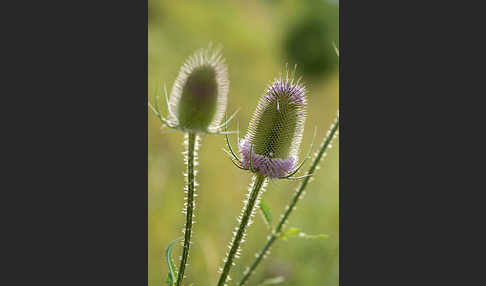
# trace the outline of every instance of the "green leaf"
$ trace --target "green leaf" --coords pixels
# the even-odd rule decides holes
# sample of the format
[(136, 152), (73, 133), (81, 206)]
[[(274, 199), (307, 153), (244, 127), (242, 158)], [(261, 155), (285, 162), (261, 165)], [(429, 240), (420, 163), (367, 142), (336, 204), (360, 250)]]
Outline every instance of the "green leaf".
[(260, 209), (267, 225), (270, 229), (272, 226), (272, 215), (269, 207), (263, 199), (263, 197), (260, 201)]
[(258, 286), (271, 285), (279, 284), (284, 282), (285, 280), (283, 276), (279, 276), (277, 277), (269, 278), (264, 280), (262, 283), (258, 284)]
[(173, 248), (175, 244), (183, 238), (184, 237), (180, 237), (169, 243), (169, 244), (165, 251), (165, 256), (169, 271), (168, 276), (166, 282), (171, 286), (176, 282), (177, 276), (177, 271), (176, 266), (172, 259), (171, 253)]
[(300, 229), (296, 228), (289, 228), (286, 232), (282, 233), (280, 237), (281, 239), (285, 240), (289, 237), (298, 237), (308, 239), (324, 238), (329, 238), (329, 236), (324, 234), (310, 235), (303, 232)]
[(294, 237), (298, 235), (301, 231), (299, 229), (295, 228), (289, 228), (287, 231), (283, 232), (280, 236), (280, 238), (285, 240), (289, 237)]

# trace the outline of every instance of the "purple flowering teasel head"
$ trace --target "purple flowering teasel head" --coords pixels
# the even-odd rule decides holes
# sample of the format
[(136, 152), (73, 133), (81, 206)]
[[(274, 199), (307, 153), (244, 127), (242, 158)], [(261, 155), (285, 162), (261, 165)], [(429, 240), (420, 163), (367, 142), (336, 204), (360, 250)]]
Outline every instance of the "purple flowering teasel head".
[(239, 143), (239, 150), (242, 157), (241, 162), (241, 167), (271, 178), (286, 178), (289, 174), (293, 174), (298, 161), (298, 152), (302, 139), (306, 114), (306, 90), (303, 84), (299, 81), (294, 81), (293, 77), (289, 78), (288, 71), (285, 78), (281, 76), (273, 81), (266, 90), (265, 95), (261, 98), (253, 115), (246, 136)]

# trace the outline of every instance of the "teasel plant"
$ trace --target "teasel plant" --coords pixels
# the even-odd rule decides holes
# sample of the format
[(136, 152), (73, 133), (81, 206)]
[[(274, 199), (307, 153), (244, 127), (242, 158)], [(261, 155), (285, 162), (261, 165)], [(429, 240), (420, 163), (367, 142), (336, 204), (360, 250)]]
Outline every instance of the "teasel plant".
[(227, 152), (235, 166), (243, 170), (249, 171), (254, 174), (240, 215), (238, 219), (239, 225), (235, 229), (232, 240), (225, 258), (223, 267), (219, 269), (220, 276), (217, 286), (227, 285), (226, 282), (231, 279), (229, 275), (231, 267), (235, 265), (235, 261), (241, 254), (240, 248), (245, 239), (247, 229), (252, 223), (256, 208), (261, 202), (261, 198), (268, 180), (279, 179), (297, 180), (304, 178), (294, 176), (304, 164), (305, 159), (298, 165), (298, 154), (303, 134), (306, 115), (306, 90), (300, 79), (294, 81), (295, 69), (291, 75), (287, 69), (284, 77), (282, 74), (271, 83), (260, 100), (250, 122), (246, 136), (239, 143), (239, 151), (241, 159), (236, 155), (226, 134)]
[(337, 118), (328, 131), (320, 146), (319, 150), (316, 153), (310, 167), (299, 186), (281, 215), (276, 227), (268, 237), (266, 242), (262, 249), (255, 255), (255, 259), (250, 266), (246, 268), (243, 274), (243, 278), (238, 282), (237, 286), (242, 286), (246, 284), (253, 273), (262, 260), (268, 255), (272, 246), (277, 240), (292, 236), (298, 236), (308, 238), (327, 238), (327, 235), (310, 235), (306, 234), (297, 228), (291, 228), (287, 230), (284, 230), (290, 215), (296, 207), (297, 203), (301, 200), (305, 193), (305, 190), (316, 170), (319, 169), (319, 164), (322, 158), (325, 157), (327, 150), (332, 147), (331, 143), (338, 134), (339, 132), (339, 113)]
[[(339, 110), (337, 116), (337, 117), (324, 138), (319, 149), (315, 154), (310, 167), (304, 176), (301, 177), (302, 181), (296, 190), (289, 203), (284, 210), (276, 227), (271, 231), (271, 235), (267, 237), (267, 241), (261, 250), (255, 255), (255, 259), (250, 266), (246, 268), (243, 274), (243, 278), (238, 282), (237, 286), (244, 286), (248, 281), (261, 261), (269, 255), (271, 247), (277, 240), (286, 238), (292, 236), (297, 236), (305, 238), (327, 238), (328, 236), (323, 234), (313, 235), (306, 234), (297, 228), (291, 228), (284, 230), (290, 215), (296, 208), (297, 203), (302, 199), (305, 194), (305, 190), (308, 184), (313, 178), (314, 173), (319, 169), (319, 164), (322, 158), (326, 156), (327, 149), (332, 147), (331, 143), (339, 135)], [(265, 205), (261, 205), (262, 215), (270, 229), (272, 225), (272, 217), (269, 208)], [(278, 281), (278, 283), (283, 282), (283, 277), (279, 276), (265, 281)], [(313, 145), (316, 133), (314, 129), (314, 135), (309, 152), (305, 158), (308, 159)], [(337, 56), (339, 57), (339, 51), (334, 42), (332, 44), (333, 48)]]
[[(205, 134), (227, 134), (232, 132), (227, 131), (226, 126), (236, 114), (237, 110), (229, 119), (224, 122), (227, 104), (227, 96), (229, 88), (228, 70), (221, 53), (221, 46), (214, 49), (210, 43), (208, 48), (199, 50), (189, 57), (182, 66), (172, 88), (169, 98), (164, 84), (164, 95), (167, 106), (168, 116), (163, 116), (160, 108), (161, 92), (156, 93), (153, 103), (148, 105), (165, 127), (185, 132), (184, 144), (185, 148), (184, 159), (187, 169), (185, 176), (185, 186), (184, 190), (186, 194), (183, 212), (185, 216), (185, 225), (183, 231), (183, 238), (178, 238), (169, 245), (166, 252), (166, 258), (169, 268), (167, 283), (171, 285), (181, 286), (183, 281), (186, 267), (188, 260), (195, 214), (196, 180), (197, 153), (200, 143), (201, 136)], [(182, 240), (182, 253), (179, 267), (177, 270), (170, 254), (173, 247), (177, 240)]]

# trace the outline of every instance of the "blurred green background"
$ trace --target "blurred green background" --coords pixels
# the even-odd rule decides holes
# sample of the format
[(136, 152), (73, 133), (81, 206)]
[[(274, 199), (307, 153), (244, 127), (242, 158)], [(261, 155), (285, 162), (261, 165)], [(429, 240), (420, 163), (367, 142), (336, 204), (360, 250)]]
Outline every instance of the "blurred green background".
[[(183, 61), (196, 50), (207, 46), (209, 42), (222, 45), (225, 59), (229, 69), (230, 87), (228, 98), (228, 113), (241, 108), (238, 117), (242, 137), (259, 98), (269, 82), (285, 68), (285, 64), (298, 65), (297, 72), (302, 75), (307, 86), (309, 103), (304, 140), (300, 155), (306, 152), (312, 139), (313, 129), (317, 126), (316, 146), (322, 140), (336, 116), (339, 102), (338, 91), (338, 60), (331, 43), (338, 45), (338, 1), (279, 1), (275, 0), (217, 1), (165, 1), (149, 0), (149, 80), (149, 98), (151, 102), (156, 90), (165, 82), (169, 93)], [(275, 243), (271, 254), (261, 265), (248, 285), (256, 285), (266, 278), (283, 275), (286, 280), (280, 285), (338, 285), (339, 204), (338, 137), (321, 164), (314, 180), (308, 186), (306, 195), (290, 218), (288, 227), (298, 227), (308, 234), (330, 234), (330, 239), (307, 239), (293, 238)], [(216, 285), (218, 277), (217, 270), (221, 265), (247, 191), (251, 175), (233, 166), (222, 150), (225, 136), (212, 135), (202, 137), (199, 153), (198, 182), (195, 225), (193, 231), (193, 241), (185, 285), (194, 282), (196, 286)], [(164, 260), (164, 251), (170, 241), (182, 235), (184, 217), (182, 213), (184, 193), (183, 133), (162, 128), (159, 120), (149, 111), (148, 118), (148, 239), (148, 274), (149, 286), (166, 285), (167, 266)], [(268, 230), (259, 213), (248, 231), (247, 241), (243, 245), (241, 257), (232, 269), (230, 285), (241, 278), (242, 271), (252, 261), (256, 252), (262, 248), (268, 234)], [(299, 182), (271, 181), (264, 196), (271, 209), (275, 221), (288, 203)], [(178, 266), (181, 249), (178, 245), (174, 250), (174, 257)], [(236, 137), (232, 136), (232, 142), (236, 147)], [(229, 129), (236, 129), (236, 120)]]

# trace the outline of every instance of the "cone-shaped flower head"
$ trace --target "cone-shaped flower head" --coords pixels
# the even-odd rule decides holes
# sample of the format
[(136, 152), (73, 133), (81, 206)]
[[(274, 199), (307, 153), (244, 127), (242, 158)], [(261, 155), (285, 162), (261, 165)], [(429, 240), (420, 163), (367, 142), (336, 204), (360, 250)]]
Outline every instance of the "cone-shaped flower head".
[(299, 81), (295, 82), (287, 73), (287, 77), (275, 79), (268, 88), (265, 95), (261, 98), (251, 120), (246, 136), (241, 141), (239, 146), (242, 157), (242, 167), (246, 169), (250, 168), (250, 149), (252, 149), (251, 160), (253, 170), (265, 176), (273, 178), (277, 178), (285, 176), (291, 172), (297, 164), (299, 147), (301, 142), (304, 129), (306, 100), (305, 95), (305, 88)]
[(226, 109), (229, 84), (227, 69), (219, 49), (212, 51), (210, 46), (208, 49), (202, 49), (198, 51), (186, 60), (180, 71), (178, 76), (175, 81), (171, 92), (169, 105), (170, 115), (169, 120), (173, 126), (188, 132), (200, 132), (207, 133), (216, 132), (223, 119)]

